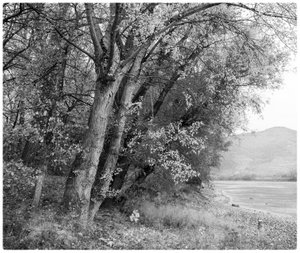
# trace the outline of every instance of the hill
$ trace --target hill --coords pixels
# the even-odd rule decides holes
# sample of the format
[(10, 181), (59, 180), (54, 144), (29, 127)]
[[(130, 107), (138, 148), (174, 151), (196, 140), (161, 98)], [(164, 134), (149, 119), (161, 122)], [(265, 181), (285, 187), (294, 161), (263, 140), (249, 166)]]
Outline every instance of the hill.
[(220, 167), (213, 170), (213, 179), (240, 180), (296, 180), (297, 162), (297, 131), (282, 127), (275, 127), (259, 132), (241, 134), (231, 138), (232, 145), (230, 146), (228, 151), (223, 154)]

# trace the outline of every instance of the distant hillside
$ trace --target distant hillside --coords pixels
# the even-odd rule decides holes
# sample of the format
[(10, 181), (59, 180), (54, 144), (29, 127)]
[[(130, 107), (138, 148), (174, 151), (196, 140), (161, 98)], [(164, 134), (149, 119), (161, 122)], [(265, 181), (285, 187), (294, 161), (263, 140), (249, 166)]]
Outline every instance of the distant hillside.
[(224, 152), (220, 168), (213, 170), (213, 179), (248, 180), (296, 180), (297, 162), (297, 154), (296, 150), (297, 140), (297, 131), (282, 127), (274, 127), (261, 132), (241, 134), (231, 138), (232, 144), (228, 152)]

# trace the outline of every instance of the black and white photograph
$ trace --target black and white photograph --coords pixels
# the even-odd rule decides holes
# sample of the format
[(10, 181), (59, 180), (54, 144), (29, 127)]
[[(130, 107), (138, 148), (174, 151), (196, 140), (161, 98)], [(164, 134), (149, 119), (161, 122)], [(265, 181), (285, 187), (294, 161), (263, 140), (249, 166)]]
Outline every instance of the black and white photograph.
[(182, 1), (139, 1), (42, 1), (13, 1), (1, 3), (2, 29), (1, 121), (2, 217), (1, 250), (210, 250), (297, 250), (297, 108), (299, 77), (297, 70), (297, 1)]

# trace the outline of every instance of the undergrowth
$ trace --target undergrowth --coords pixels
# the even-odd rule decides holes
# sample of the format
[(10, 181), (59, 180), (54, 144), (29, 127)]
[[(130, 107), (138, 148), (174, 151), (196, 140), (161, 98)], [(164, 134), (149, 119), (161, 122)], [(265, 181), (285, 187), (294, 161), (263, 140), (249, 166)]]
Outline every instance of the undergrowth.
[[(97, 215), (94, 222), (84, 231), (78, 223), (78, 218), (76, 214), (70, 214), (66, 215), (60, 211), (59, 205), (61, 196), (58, 194), (63, 186), (63, 180), (54, 177), (45, 187), (43, 199), (38, 210), (31, 210), (30, 205), (31, 201), (27, 198), (21, 202), (13, 202), (11, 198), (6, 198), (6, 204), (3, 208), (3, 244), (5, 249), (99, 249), (211, 249), (283, 249), (287, 247), (285, 242), (274, 241), (273, 234), (268, 231), (258, 231), (255, 222), (257, 217), (241, 212), (236, 216), (230, 208), (211, 206), (211, 202), (207, 204), (207, 200), (197, 192), (189, 192), (185, 189), (182, 195), (179, 191), (177, 198), (169, 199), (162, 194), (152, 198), (144, 199), (139, 198), (131, 201), (127, 211), (123, 212), (115, 208), (101, 209)], [(195, 200), (198, 196), (198, 205), (195, 205)]]

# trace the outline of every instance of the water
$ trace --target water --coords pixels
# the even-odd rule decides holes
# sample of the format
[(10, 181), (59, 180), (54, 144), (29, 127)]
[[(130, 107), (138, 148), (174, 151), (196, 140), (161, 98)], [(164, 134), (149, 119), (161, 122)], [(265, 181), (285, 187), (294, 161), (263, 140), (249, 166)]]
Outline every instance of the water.
[(231, 199), (231, 203), (237, 204), (241, 207), (254, 209), (285, 215), (296, 217), (297, 213), (297, 182), (287, 182), (253, 181), (215, 181), (214, 183), (217, 190), (220, 190), (227, 196)]

